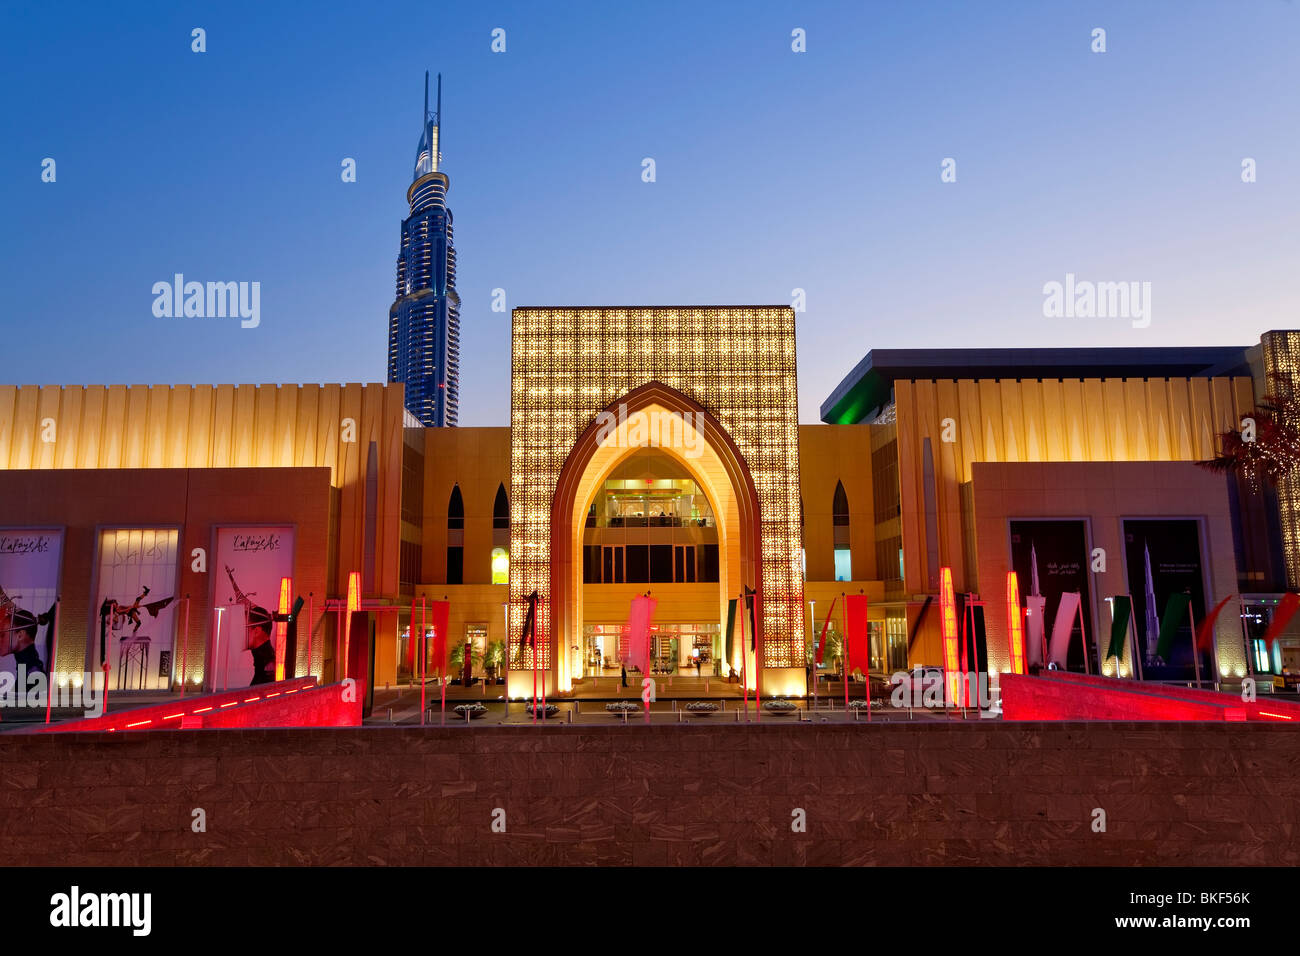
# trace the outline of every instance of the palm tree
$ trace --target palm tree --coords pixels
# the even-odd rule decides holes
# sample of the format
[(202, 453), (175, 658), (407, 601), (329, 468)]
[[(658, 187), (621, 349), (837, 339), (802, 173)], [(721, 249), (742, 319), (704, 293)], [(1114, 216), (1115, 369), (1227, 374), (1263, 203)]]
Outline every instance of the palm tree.
[(1245, 481), (1253, 491), (1260, 491), (1264, 485), (1275, 486), (1283, 479), (1300, 469), (1300, 399), (1290, 378), (1274, 371), (1269, 376), (1272, 391), (1263, 397), (1250, 415), (1255, 425), (1251, 441), (1244, 437), (1242, 431), (1230, 430), (1219, 433), (1221, 453), (1211, 460), (1197, 463), (1214, 472), (1234, 474)]

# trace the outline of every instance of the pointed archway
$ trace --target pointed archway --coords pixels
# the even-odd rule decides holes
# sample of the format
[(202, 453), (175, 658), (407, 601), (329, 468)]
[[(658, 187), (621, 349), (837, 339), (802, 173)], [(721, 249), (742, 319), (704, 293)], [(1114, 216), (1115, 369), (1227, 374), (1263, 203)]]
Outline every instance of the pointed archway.
[[(582, 623), (581, 547), (585, 516), (600, 483), (628, 454), (651, 445), (677, 459), (699, 482), (716, 511), (722, 556), (720, 619), (725, 619), (726, 599), (748, 588), (754, 592), (760, 621), (757, 631), (762, 635), (762, 585), (759, 499), (749, 467), (732, 438), (710, 413), (683, 393), (654, 380), (626, 394), (597, 415), (579, 437), (560, 471), (550, 513), (550, 565), (551, 674), (555, 687), (563, 692), (571, 689), (570, 655), (562, 651), (580, 641)], [(759, 670), (753, 663), (748, 669), (752, 683)], [(762, 660), (761, 640), (753, 661)]]

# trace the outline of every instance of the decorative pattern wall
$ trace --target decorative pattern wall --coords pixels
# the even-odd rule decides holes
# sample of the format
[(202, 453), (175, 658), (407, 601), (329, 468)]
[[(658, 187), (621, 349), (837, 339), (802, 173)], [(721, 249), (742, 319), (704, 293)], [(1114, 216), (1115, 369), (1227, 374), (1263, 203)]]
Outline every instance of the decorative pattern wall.
[[(513, 312), (511, 411), (512, 445), (510, 616), (514, 642), (526, 610), (526, 596), (536, 589), (539, 595), (538, 632), (541, 655), (550, 654), (550, 518), (552, 501), (562, 467), (580, 435), (602, 411), (638, 387), (654, 381), (680, 391), (709, 412), (729, 434), (748, 465), (759, 500), (766, 666), (803, 666), (803, 623), (799, 517), (799, 465), (794, 314), (789, 306), (760, 307), (567, 308), (520, 308)], [(541, 657), (540, 666), (550, 667), (550, 656)]]
[[(1279, 481), (1276, 488), (1285, 562), (1287, 585), (1291, 590), (1300, 589), (1300, 477), (1293, 473)], [(1300, 331), (1275, 331), (1266, 333), (1262, 337), (1265, 376), (1283, 375), (1295, 389), (1300, 378)], [(1274, 389), (1270, 380), (1264, 383), (1264, 393), (1272, 393)], [(1290, 422), (1294, 426), (1300, 426), (1300, 422)]]

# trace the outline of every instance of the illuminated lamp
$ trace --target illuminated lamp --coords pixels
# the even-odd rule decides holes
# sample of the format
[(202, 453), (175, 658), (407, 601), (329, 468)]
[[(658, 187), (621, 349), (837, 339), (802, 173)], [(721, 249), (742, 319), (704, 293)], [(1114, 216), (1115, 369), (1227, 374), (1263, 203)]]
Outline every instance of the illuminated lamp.
[(509, 584), (509, 553), (503, 548), (493, 548), (491, 555), (491, 578), (493, 584)]
[(287, 618), (290, 608), (292, 585), (292, 577), (281, 577), (277, 621), (275, 625), (275, 637), (276, 667), (275, 678), (276, 682), (284, 680), (287, 627)]
[(1025, 674), (1025, 647), (1023, 623), (1020, 602), (1017, 573), (1013, 570), (1007, 573), (1007, 599), (1008, 633), (1011, 667), (1011, 673), (1018, 674)]
[(941, 570), (940, 599), (940, 618), (948, 702), (953, 702), (959, 699), (961, 677), (958, 653), (958, 630), (951, 568), (944, 566)]

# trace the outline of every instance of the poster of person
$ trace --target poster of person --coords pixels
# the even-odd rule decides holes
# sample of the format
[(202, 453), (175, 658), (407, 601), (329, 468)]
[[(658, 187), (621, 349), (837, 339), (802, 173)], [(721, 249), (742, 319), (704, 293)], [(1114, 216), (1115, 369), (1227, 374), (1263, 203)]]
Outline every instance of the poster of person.
[(247, 526), (217, 528), (216, 564), (213, 569), (214, 607), (222, 607), (220, 636), (208, 658), (213, 662), (213, 685), (220, 688), (249, 686), (275, 681), (277, 652), (274, 616), (278, 609), (282, 578), (293, 576), (294, 532), (292, 527)]
[(120, 528), (103, 530), (100, 534), (96, 580), (95, 629), (90, 645), (89, 666), (97, 671), (104, 661), (109, 665), (109, 687), (124, 690), (165, 690), (170, 688), (176, 625), (177, 556), (179, 532), (176, 528)]
[[(1143, 678), (1148, 679), (1191, 679), (1194, 674), (1191, 621), (1184, 615), (1175, 636), (1169, 661), (1157, 658), (1157, 645), (1161, 620), (1171, 596), (1177, 594), (1189, 594), (1192, 618), (1199, 623), (1205, 615), (1204, 576), (1199, 522), (1195, 519), (1134, 519), (1123, 521), (1127, 580), (1133, 603), (1133, 618), (1138, 646), (1143, 652)], [(1204, 654), (1201, 662), (1202, 674), (1214, 674)]]
[(53, 666), (51, 657), (62, 552), (63, 535), (60, 529), (7, 529), (0, 529), (0, 672), (17, 675), (19, 666), (23, 666), (24, 674), (49, 673)]
[[(1079, 519), (1063, 520), (1012, 520), (1010, 524), (1013, 568), (1016, 572), (1023, 606), (1031, 611), (1025, 631), (1027, 658), (1031, 663), (1045, 663), (1050, 656), (1049, 643), (1063, 594), (1078, 592), (1087, 636), (1089, 667), (1096, 669), (1096, 635), (1091, 616), (1091, 598), (1089, 592), (1086, 523)], [(1084, 653), (1076, 613), (1071, 626), (1065, 662), (1068, 670), (1084, 672)], [(1037, 610), (1037, 620), (1030, 619)]]

